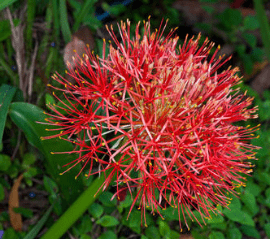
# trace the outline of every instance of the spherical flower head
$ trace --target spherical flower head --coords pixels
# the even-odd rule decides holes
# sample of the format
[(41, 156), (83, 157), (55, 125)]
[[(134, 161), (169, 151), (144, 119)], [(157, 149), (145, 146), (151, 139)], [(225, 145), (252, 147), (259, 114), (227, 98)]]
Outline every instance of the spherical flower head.
[(230, 202), (229, 194), (236, 194), (234, 189), (244, 184), (245, 175), (252, 171), (249, 159), (254, 159), (254, 151), (257, 147), (249, 144), (257, 127), (236, 126), (234, 123), (257, 117), (256, 108), (252, 106), (252, 99), (232, 88), (242, 80), (237, 76), (238, 68), (229, 68), (220, 72), (219, 68), (226, 62), (222, 57), (216, 58), (219, 47), (210, 57), (210, 51), (215, 45), (207, 40), (199, 47), (200, 34), (197, 38), (186, 39), (178, 48), (178, 37), (174, 35), (175, 29), (163, 37), (166, 24), (152, 32), (150, 28), (150, 20), (143, 23), (143, 34), (140, 35), (140, 22), (136, 27), (135, 36), (131, 38), (129, 21), (119, 24), (121, 42), (116, 38), (112, 27), (108, 29), (113, 41), (109, 46), (109, 54), (105, 56), (105, 40), (103, 57), (95, 57), (88, 51), (82, 59), (76, 58), (76, 69), (70, 69), (68, 74), (74, 79), (75, 84), (71, 84), (61, 76), (55, 75), (54, 79), (64, 85), (60, 90), (64, 93), (65, 101), (59, 99), (64, 107), (51, 106), (53, 113), (48, 115), (48, 124), (56, 125), (60, 133), (47, 137), (48, 138), (66, 135), (65, 140), (69, 140), (77, 147), (71, 152), (80, 154), (67, 170), (82, 162), (83, 167), (80, 172), (88, 165), (90, 165), (87, 176), (94, 174), (93, 165), (99, 165), (99, 172), (105, 172), (107, 176), (103, 186), (103, 190), (111, 183), (117, 188), (114, 196), (118, 197), (128, 190), (134, 197), (130, 212), (136, 203), (144, 216), (147, 207), (161, 215), (160, 210), (170, 206), (177, 208), (181, 228), (181, 213), (188, 228), (185, 215), (198, 221), (192, 211), (197, 210), (203, 219), (210, 216), (210, 212), (216, 212), (217, 203), (226, 207)]

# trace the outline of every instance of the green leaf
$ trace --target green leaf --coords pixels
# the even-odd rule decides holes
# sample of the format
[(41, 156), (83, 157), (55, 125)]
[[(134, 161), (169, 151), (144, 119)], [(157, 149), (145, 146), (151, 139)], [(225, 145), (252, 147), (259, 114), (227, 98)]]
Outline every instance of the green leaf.
[(257, 44), (257, 39), (253, 34), (249, 33), (243, 33), (242, 35), (244, 39), (251, 47), (251, 48), (255, 48), (255, 47)]
[(171, 230), (170, 235), (170, 239), (177, 239), (181, 238), (179, 233), (176, 231)]
[(29, 209), (20, 207), (16, 207), (18, 208), (13, 208), (13, 211), (20, 214), (25, 217), (28, 218), (32, 218), (33, 216), (33, 211)]
[(227, 238), (234, 239), (242, 239), (242, 234), (240, 230), (239, 229), (235, 227), (236, 228), (229, 229), (227, 233), (228, 237), (227, 235)]
[(223, 13), (218, 16), (222, 23), (228, 30), (234, 28), (238, 26), (242, 23), (242, 16), (241, 12), (237, 9), (227, 8)]
[(245, 190), (243, 194), (241, 196), (242, 203), (243, 201), (247, 208), (247, 210), (252, 214), (250, 215), (254, 216), (259, 212), (259, 208), (256, 202), (256, 200), (253, 194), (252, 194), (247, 190)]
[(259, 23), (257, 18), (258, 17), (249, 15), (245, 17), (244, 20), (244, 27), (246, 30), (250, 30), (251, 31), (255, 30), (259, 28)]
[(246, 190), (247, 190), (256, 197), (260, 194), (262, 190), (261, 189), (258, 185), (251, 181), (248, 181), (246, 184)]
[[(129, 219), (128, 220), (128, 224), (130, 228), (134, 228), (142, 226), (141, 225), (141, 213), (139, 211), (135, 210), (133, 210), (130, 215)], [(126, 220), (126, 218), (123, 219)]]
[(24, 177), (29, 178), (35, 177), (37, 174), (37, 168), (30, 167), (30, 169), (29, 167), (25, 173), (24, 172)]
[(45, 101), (46, 105), (55, 104), (55, 100), (53, 96), (47, 93), (45, 95)]
[(4, 154), (0, 154), (0, 171), (7, 171), (11, 165), (11, 161), (10, 156)]
[(43, 216), (38, 222), (24, 238), (25, 239), (32, 239), (36, 238), (36, 237), (46, 222), (49, 217), (50, 214), (53, 208), (53, 204), (46, 212)]
[(265, 184), (270, 185), (270, 175), (269, 174), (265, 172), (260, 172), (262, 173), (258, 174), (258, 180), (261, 182)]
[(113, 194), (111, 192), (105, 191), (99, 196), (99, 200), (104, 206), (109, 207), (115, 207), (117, 203), (116, 198), (115, 198), (112, 200), (111, 200), (113, 196)]
[(110, 227), (115, 226), (119, 224), (119, 221), (114, 217), (107, 215), (104, 216), (97, 221), (96, 223), (99, 224), (104, 227)]
[(85, 234), (89, 232), (91, 232), (92, 228), (92, 223), (91, 219), (89, 215), (84, 215), (79, 223), (78, 229), (80, 234)]
[(2, 238), (3, 239), (19, 239), (19, 238), (15, 231), (11, 226), (10, 228), (6, 229)]
[(246, 235), (251, 237), (254, 238), (260, 239), (261, 237), (259, 232), (252, 226), (250, 226), (242, 225), (241, 227), (241, 231)]
[(119, 206), (123, 208), (127, 208), (131, 206), (132, 202), (133, 202), (130, 194), (126, 195), (126, 197), (124, 201), (121, 201)]
[[(0, 88), (0, 143), (2, 143), (2, 139), (5, 126), (6, 119), (9, 107), (14, 95), (16, 91), (16, 88), (5, 84), (3, 84)], [(1, 3), (0, 5), (1, 7)]]
[(212, 231), (210, 235), (209, 234), (209, 239), (225, 239), (225, 237), (223, 233), (216, 231)]
[(169, 208), (166, 208), (166, 210), (162, 210), (161, 213), (165, 220), (167, 221), (171, 221), (175, 220), (178, 221), (179, 219), (178, 213), (177, 209), (171, 207), (167, 207)]
[(26, 103), (20, 102), (12, 103), (10, 107), (10, 116), (13, 122), (24, 132), (27, 139), (29, 143), (38, 148), (44, 155), (46, 159), (45, 164), (46, 170), (52, 177), (59, 186), (65, 200), (70, 203), (74, 201), (78, 196), (83, 188), (83, 184), (80, 176), (75, 181), (74, 179), (80, 169), (79, 167), (75, 167), (67, 173), (63, 175), (59, 175), (61, 167), (62, 166), (76, 159), (76, 155), (68, 154), (63, 155), (59, 154), (50, 154), (50, 152), (64, 152), (73, 150), (72, 144), (64, 140), (54, 138), (49, 140), (41, 140), (40, 137), (44, 137), (50, 135), (46, 128), (53, 128), (50, 126), (46, 126), (37, 122), (45, 122), (45, 117), (42, 110), (36, 106)]
[(117, 239), (117, 235), (112, 231), (106, 231), (106, 232), (102, 234), (102, 235), (97, 238), (99, 239)]
[(52, 195), (56, 194), (58, 191), (59, 190), (57, 184), (50, 178), (46, 176), (44, 176), (43, 180), (44, 186), (47, 192), (48, 192)]
[(87, 0), (85, 1), (84, 2), (82, 7), (81, 7), (79, 12), (75, 19), (75, 24), (74, 22), (73, 29), (74, 31), (78, 30), (79, 27), (84, 18), (86, 17), (89, 11), (89, 9), (93, 9), (94, 8), (94, 4), (98, 1), (96, 0)]
[(98, 218), (102, 215), (104, 211), (103, 207), (99, 204), (95, 203), (94, 203), (89, 207), (88, 211), (93, 217), (97, 219)]
[(270, 36), (270, 28), (267, 16), (263, 5), (261, 0), (254, 0), (254, 5), (256, 12), (256, 16), (258, 20), (260, 26), (260, 30), (263, 43), (266, 50), (266, 54), (268, 58), (269, 61), (270, 59), (270, 40), (269, 42)]
[(0, 7), (0, 11), (7, 7), (13, 3), (17, 1), (18, 0), (1, 0)]
[(81, 235), (80, 239), (90, 239), (92, 238), (88, 235), (86, 234), (82, 234), (84, 235)]
[(160, 220), (159, 219), (159, 223), (158, 221), (160, 235), (165, 237), (165, 236), (169, 238), (171, 238), (170, 235), (170, 233), (171, 231), (169, 226), (168, 223), (164, 222), (166, 221)]
[(0, 203), (3, 199), (4, 201), (5, 195), (4, 186), (3, 188), (2, 184), (0, 184)]
[(147, 227), (145, 231), (145, 235), (150, 239), (160, 239), (160, 234), (158, 233), (158, 229), (154, 226), (149, 226), (151, 227)]
[(255, 225), (254, 221), (253, 221), (251, 216), (246, 213), (247, 212), (242, 211), (234, 205), (231, 205), (229, 206), (230, 210), (226, 208), (225, 208), (223, 212), (230, 220), (238, 222), (244, 225), (254, 226)]
[(253, 71), (253, 62), (251, 57), (250, 54), (246, 54), (246, 53), (240, 56), (244, 66), (245, 71), (247, 74), (251, 74)]
[(270, 223), (268, 223), (264, 225), (264, 229), (266, 234), (269, 239), (270, 237)]
[[(11, 34), (11, 32), (10, 21), (8, 20), (3, 20), (1, 21), (0, 22), (0, 42), (5, 40), (9, 38)], [(14, 26), (17, 26), (20, 22), (20, 20), (19, 19), (15, 19), (13, 20)]]
[(36, 160), (36, 158), (34, 154), (31, 153), (27, 153), (23, 155), (23, 166), (29, 166), (33, 164)]

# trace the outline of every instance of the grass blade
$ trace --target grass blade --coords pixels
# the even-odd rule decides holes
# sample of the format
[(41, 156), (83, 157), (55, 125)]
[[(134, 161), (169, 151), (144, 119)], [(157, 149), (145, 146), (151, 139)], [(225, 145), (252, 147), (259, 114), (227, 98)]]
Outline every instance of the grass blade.
[(260, 25), (260, 30), (262, 39), (266, 52), (269, 62), (270, 60), (270, 28), (267, 16), (261, 0), (254, 0), (254, 4), (256, 12), (256, 15)]
[(17, 75), (13, 72), (10, 66), (10, 64), (9, 66), (1, 56), (0, 59), (0, 64), (9, 76), (12, 81), (13, 79), (13, 84), (15, 85), (17, 84), (17, 80), (15, 79), (18, 79)]
[(7, 7), (16, 1), (18, 0), (1, 0), (0, 5), (0, 11)]
[(14, 95), (16, 91), (16, 88), (5, 84), (1, 86), (0, 91), (0, 144), (2, 143), (2, 139), (5, 126), (6, 119), (9, 107)]
[(89, 11), (89, 9), (92, 9), (94, 4), (97, 1), (90, 0), (88, 0), (84, 2), (83, 6), (82, 6), (78, 15), (75, 20), (75, 22), (73, 26), (73, 31), (77, 31), (79, 28), (81, 23)]
[(35, 239), (39, 232), (42, 228), (46, 222), (49, 217), (50, 213), (52, 212), (53, 206), (52, 204), (43, 216), (38, 222), (24, 238), (25, 239)]
[(70, 41), (71, 41), (71, 32), (68, 21), (68, 17), (66, 4), (66, 0), (60, 0), (59, 5), (60, 18), (61, 28), (64, 39), (66, 43)]

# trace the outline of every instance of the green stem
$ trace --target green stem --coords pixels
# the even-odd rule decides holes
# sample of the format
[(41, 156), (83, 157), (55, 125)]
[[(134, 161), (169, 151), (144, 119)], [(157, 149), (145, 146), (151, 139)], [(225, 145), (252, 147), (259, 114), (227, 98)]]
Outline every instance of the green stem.
[(269, 61), (270, 59), (270, 28), (268, 20), (261, 0), (254, 0), (254, 4), (256, 12), (256, 15), (260, 25), (260, 28), (262, 40), (266, 51), (266, 54), (268, 58)]
[(102, 173), (99, 178), (96, 179), (81, 195), (56, 222), (41, 238), (42, 239), (50, 239), (52, 238), (57, 239), (61, 237), (82, 215), (96, 199), (102, 191), (101, 189), (98, 193), (96, 193), (101, 186), (104, 182), (105, 178), (103, 173)]

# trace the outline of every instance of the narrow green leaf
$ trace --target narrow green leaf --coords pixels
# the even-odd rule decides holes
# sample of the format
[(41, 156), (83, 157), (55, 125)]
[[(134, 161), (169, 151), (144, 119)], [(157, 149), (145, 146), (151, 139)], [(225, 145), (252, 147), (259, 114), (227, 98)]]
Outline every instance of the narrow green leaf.
[(41, 238), (42, 239), (49, 239), (53, 238), (56, 239), (60, 238), (70, 227), (75, 222), (79, 219), (82, 215), (90, 206), (100, 194), (101, 192), (102, 191), (97, 192), (104, 182), (105, 179), (104, 174), (101, 174), (99, 178), (95, 179), (93, 182), (80, 196), (67, 210), (59, 219)]
[(58, 1), (54, 0), (51, 0), (52, 5), (53, 9), (53, 22), (55, 37), (57, 39), (59, 39), (60, 28), (59, 13), (58, 8), (59, 10), (58, 5)]
[(59, 2), (59, 6), (60, 20), (61, 28), (64, 39), (66, 43), (70, 41), (71, 41), (71, 32), (70, 27), (68, 21), (68, 16), (67, 11), (66, 0), (60, 0)]
[(73, 26), (73, 31), (79, 30), (77, 29), (79, 28), (81, 23), (86, 16), (89, 11), (89, 9), (93, 8), (93, 6), (96, 1), (96, 0), (92, 1), (94, 0), (86, 0), (81, 8), (79, 13), (76, 17), (75, 22)]
[(266, 234), (269, 239), (270, 237), (270, 223), (268, 223), (264, 225), (264, 229)]
[(57, 185), (53, 180), (46, 176), (44, 176), (43, 181), (44, 186), (47, 192), (48, 192), (52, 195), (55, 195), (58, 191), (59, 190)]
[(270, 28), (267, 16), (266, 17), (266, 13), (262, 3), (262, 0), (254, 0), (254, 6), (256, 11), (256, 15), (259, 23), (260, 25), (260, 30), (262, 38), (263, 43), (266, 51), (266, 54), (268, 58), (269, 61), (270, 59)]
[(0, 184), (0, 203), (3, 199), (4, 201), (5, 196), (4, 187), (3, 188), (2, 184)]
[(41, 137), (50, 135), (50, 132), (46, 131), (46, 128), (53, 128), (37, 122), (45, 122), (45, 116), (42, 110), (36, 106), (26, 103), (20, 102), (12, 103), (10, 109), (10, 116), (13, 122), (24, 132), (27, 139), (29, 143), (38, 148), (44, 155), (46, 159), (45, 165), (48, 172), (60, 187), (60, 189), (63, 194), (65, 200), (70, 203), (74, 201), (79, 195), (83, 188), (81, 177), (76, 180), (74, 179), (80, 169), (77, 167), (75, 167), (65, 174), (60, 176), (59, 173), (64, 170), (60, 170), (62, 166), (76, 159), (76, 155), (68, 154), (63, 155), (59, 154), (52, 154), (49, 152), (64, 152), (73, 150), (72, 144), (66, 141), (59, 139), (41, 140), (40, 136)]
[(5, 84), (3, 84), (0, 88), (0, 143), (2, 143), (2, 139), (5, 126), (6, 120), (7, 115), (10, 104), (16, 91), (16, 88)]
[(0, 7), (0, 11), (7, 7), (13, 3), (17, 1), (18, 0), (1, 0)]
[(43, 216), (38, 222), (24, 238), (25, 239), (32, 239), (36, 238), (36, 237), (46, 222), (49, 217), (50, 214), (53, 208), (53, 205), (50, 206), (50, 207)]
[(30, 49), (32, 48), (32, 31), (33, 25), (35, 18), (35, 12), (36, 4), (36, 0), (28, 0), (27, 3), (27, 18), (26, 35), (26, 42), (29, 50)]

